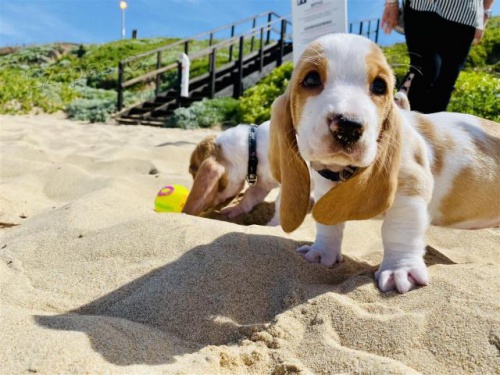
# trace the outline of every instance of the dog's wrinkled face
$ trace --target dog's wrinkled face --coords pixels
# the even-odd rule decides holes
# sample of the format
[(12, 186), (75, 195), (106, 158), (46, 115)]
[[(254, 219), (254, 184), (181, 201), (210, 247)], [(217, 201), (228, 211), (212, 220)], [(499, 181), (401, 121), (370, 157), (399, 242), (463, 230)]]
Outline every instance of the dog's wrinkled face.
[(330, 168), (335, 169), (349, 165), (360, 167), (369, 166), (375, 159), (377, 152), (377, 141), (393, 99), (394, 76), (381, 50), (372, 42), (367, 39), (347, 34), (332, 34), (319, 39), (305, 50), (296, 67), (290, 85), (290, 103), (292, 119), (297, 132), (297, 142), (300, 154), (306, 161), (310, 161), (315, 169)]

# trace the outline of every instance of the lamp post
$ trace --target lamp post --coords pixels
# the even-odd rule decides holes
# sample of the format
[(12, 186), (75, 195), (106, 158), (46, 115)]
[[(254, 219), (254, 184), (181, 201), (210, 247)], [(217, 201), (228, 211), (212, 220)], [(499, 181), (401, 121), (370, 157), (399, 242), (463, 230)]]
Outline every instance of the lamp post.
[(121, 2), (120, 0), (121, 18), (121, 38), (124, 39), (125, 37), (125, 10), (127, 7), (128, 6), (126, 1), (122, 0)]

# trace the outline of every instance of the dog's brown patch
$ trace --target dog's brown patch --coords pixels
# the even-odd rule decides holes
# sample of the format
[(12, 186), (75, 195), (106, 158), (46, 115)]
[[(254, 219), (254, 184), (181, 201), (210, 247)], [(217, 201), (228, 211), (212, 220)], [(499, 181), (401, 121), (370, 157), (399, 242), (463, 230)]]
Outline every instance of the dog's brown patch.
[(415, 161), (419, 166), (424, 167), (425, 165), (425, 157), (423, 154), (423, 150), (420, 148), (419, 148), (415, 150), (413, 156)]
[(211, 156), (215, 157), (215, 160), (220, 161), (222, 156), (222, 152), (219, 145), (215, 143), (216, 135), (212, 135), (205, 137), (202, 141), (198, 143), (196, 147), (192, 153), (190, 159), (189, 172), (194, 179), (201, 165), (205, 160)]
[(425, 158), (423, 145), (418, 142), (409, 142), (405, 144), (405, 160), (402, 162), (399, 174), (398, 187), (398, 193), (408, 196), (421, 196), (426, 202), (430, 201), (432, 193), (432, 177), (430, 172), (427, 158)]
[(295, 130), (291, 114), (291, 107), (288, 88), (287, 92), (276, 99), (272, 107), (272, 111), (270, 129), (270, 141), (269, 158), (272, 175), (281, 185), (280, 220), (280, 224), (285, 232), (290, 232), (296, 229), (303, 221), (308, 211), (310, 200), (310, 177), (308, 168), (305, 162), (300, 155), (295, 135)]
[(435, 131), (433, 124), (422, 115), (417, 115), (416, 120), (416, 124), (420, 133), (425, 139), (432, 149), (433, 153), (433, 159), (431, 164), (431, 168), (433, 175), (441, 175), (444, 165), (444, 156), (446, 152), (451, 151), (454, 147), (453, 141), (449, 136), (444, 139), (438, 137)]
[(308, 74), (314, 71), (318, 73), (323, 83), (327, 81), (328, 77), (328, 60), (324, 53), (323, 47), (318, 43), (312, 43), (303, 53), (295, 68), (289, 87), (291, 87), (290, 95), (292, 120), (295, 125), (299, 122), (302, 115), (302, 111), (308, 98), (312, 96), (318, 95), (323, 91), (323, 87), (311, 88), (305, 88), (302, 83)]
[(447, 195), (443, 198), (440, 209), (443, 218), (439, 225), (450, 226), (462, 222), (473, 220), (490, 220), (500, 215), (500, 124), (490, 121), (481, 119), (480, 124), (484, 133), (478, 134), (469, 130), (477, 155), (477, 162), (461, 170), (454, 180), (452, 187)]
[(216, 136), (212, 135), (202, 140), (196, 147), (191, 156), (190, 161), (189, 172), (194, 178), (193, 186), (187, 200), (182, 212), (192, 215), (198, 215), (204, 210), (213, 206), (215, 202), (218, 192), (222, 191), (226, 188), (228, 183), (227, 172), (222, 164), (223, 156), (221, 147), (215, 142)]

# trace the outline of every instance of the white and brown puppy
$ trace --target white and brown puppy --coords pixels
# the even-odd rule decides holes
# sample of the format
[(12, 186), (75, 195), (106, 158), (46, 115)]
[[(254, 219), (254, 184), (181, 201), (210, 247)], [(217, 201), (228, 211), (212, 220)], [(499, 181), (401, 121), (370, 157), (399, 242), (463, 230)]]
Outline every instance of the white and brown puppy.
[[(244, 189), (248, 171), (249, 155), (249, 145), (250, 133), (252, 126), (242, 124), (229, 129), (216, 136), (210, 136), (201, 141), (196, 147), (191, 156), (189, 170), (194, 179), (192, 188), (182, 212), (192, 215), (198, 215), (204, 211), (215, 207), (235, 197)], [(226, 214), (229, 218), (233, 218), (241, 214), (250, 212), (257, 204), (261, 203), (272, 189), (279, 185), (270, 173), (268, 154), (269, 146), (269, 121), (255, 128), (256, 154), (258, 159), (257, 170), (257, 182), (245, 191), (242, 199), (237, 205), (223, 208), (220, 213)]]
[(429, 277), (423, 258), (425, 247), (424, 235), (429, 224), (464, 229), (478, 229), (500, 225), (500, 124), (465, 114), (451, 113), (421, 114), (400, 109), (393, 100), (394, 76), (381, 50), (377, 45), (364, 37), (346, 34), (331, 34), (318, 39), (307, 48), (296, 65), (286, 93), (277, 99), (272, 107), (270, 158), (272, 173), (281, 184), (280, 222), (286, 233), (295, 230), (302, 222), (308, 210), (310, 187), (307, 161), (313, 170), (315, 204), (312, 214), (317, 223), (317, 234), (314, 243), (297, 249), (307, 260), (329, 267), (342, 260), (341, 246), (345, 221), (366, 219), (384, 214), (382, 232), (384, 251), (383, 260), (375, 276), (381, 291), (396, 290), (403, 293), (418, 285), (428, 285)]

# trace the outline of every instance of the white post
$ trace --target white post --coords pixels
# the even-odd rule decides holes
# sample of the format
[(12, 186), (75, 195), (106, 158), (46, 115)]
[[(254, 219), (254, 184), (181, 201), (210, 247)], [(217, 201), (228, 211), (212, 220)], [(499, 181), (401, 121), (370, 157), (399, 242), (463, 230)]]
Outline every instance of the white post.
[(121, 10), (121, 39), (125, 39), (126, 32), (125, 31), (125, 9), (126, 9), (128, 5), (126, 1), (125, 0), (121, 0), (119, 5)]
[(325, 34), (343, 32), (347, 32), (347, 0), (291, 0), (292, 8), (293, 42), (293, 60), (295, 65), (304, 50), (310, 42)]
[(126, 10), (122, 9), (122, 13), (121, 30), (121, 38), (124, 39), (125, 37), (125, 11)]
[(181, 73), (181, 96), (184, 97), (189, 97), (189, 83), (190, 65), (190, 61), (188, 56), (184, 53), (183, 53), (179, 55), (179, 60), (181, 63), (182, 72)]

